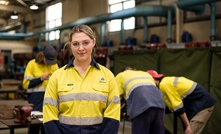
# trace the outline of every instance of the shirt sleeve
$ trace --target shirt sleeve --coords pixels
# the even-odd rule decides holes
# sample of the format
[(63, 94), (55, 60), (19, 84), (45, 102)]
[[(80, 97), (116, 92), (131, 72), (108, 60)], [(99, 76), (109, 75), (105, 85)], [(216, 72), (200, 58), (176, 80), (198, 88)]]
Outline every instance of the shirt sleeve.
[(118, 134), (119, 125), (119, 121), (108, 118), (104, 118), (102, 124), (100, 131), (101, 131), (100, 134)]
[(160, 85), (160, 89), (162, 92), (164, 96), (164, 101), (167, 107), (173, 112), (183, 107), (183, 103), (178, 93), (177, 92), (172, 86), (168, 85), (164, 84), (166, 85)]
[[(43, 104), (43, 126), (46, 133), (49, 134), (54, 133), (59, 134), (61, 133), (60, 124), (58, 117), (59, 111), (58, 109), (59, 105), (57, 91), (57, 82), (56, 77), (52, 77), (54, 76), (52, 75), (47, 86), (45, 93)], [(56, 131), (54, 129), (56, 128)]]
[(110, 133), (117, 134), (118, 129), (119, 125), (120, 115), (120, 102), (119, 93), (116, 81), (113, 76), (109, 83), (109, 87), (108, 102), (107, 107), (104, 112), (104, 119), (102, 123), (101, 130), (101, 134), (105, 134)]
[(122, 95), (124, 95), (124, 91), (122, 83), (121, 79), (122, 81), (122, 76), (123, 75), (119, 74), (116, 76), (116, 80), (118, 87), (120, 97)]
[(33, 64), (32, 66), (32, 61), (29, 61), (27, 65), (24, 73), (23, 86), (24, 89), (28, 89), (30, 81), (31, 78), (32, 80), (33, 76), (32, 70), (34, 70), (32, 68)]
[(35, 79), (30, 80), (28, 88), (33, 88), (37, 86), (43, 82), (43, 80), (42, 82), (40, 78), (37, 78)]

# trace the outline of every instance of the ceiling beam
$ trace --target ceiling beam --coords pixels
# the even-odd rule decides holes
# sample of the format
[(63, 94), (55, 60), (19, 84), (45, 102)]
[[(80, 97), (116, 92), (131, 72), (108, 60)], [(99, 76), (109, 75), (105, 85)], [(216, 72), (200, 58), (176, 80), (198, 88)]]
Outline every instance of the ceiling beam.
[(0, 28), (0, 32), (6, 32), (10, 30), (12, 30), (16, 28), (21, 26), (22, 24), (23, 23), (19, 22), (13, 25), (4, 26), (3, 28)]
[(11, 11), (12, 12), (17, 11), (19, 13), (24, 13), (29, 14), (27, 13), (32, 13), (32, 10), (28, 9), (24, 7), (18, 6), (9, 5), (5, 6), (6, 5), (0, 5), (0, 12), (1, 10), (4, 11)]
[(17, 0), (18, 2), (27, 8), (29, 8), (29, 6), (22, 0)]

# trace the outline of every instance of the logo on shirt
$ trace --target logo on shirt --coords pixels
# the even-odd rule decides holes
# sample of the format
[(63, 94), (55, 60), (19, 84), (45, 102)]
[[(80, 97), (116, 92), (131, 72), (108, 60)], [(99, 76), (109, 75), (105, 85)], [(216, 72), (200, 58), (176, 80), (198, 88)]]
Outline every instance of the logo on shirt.
[(106, 83), (105, 79), (102, 77), (99, 82), (102, 83)]
[(67, 84), (67, 86), (73, 86), (73, 84)]

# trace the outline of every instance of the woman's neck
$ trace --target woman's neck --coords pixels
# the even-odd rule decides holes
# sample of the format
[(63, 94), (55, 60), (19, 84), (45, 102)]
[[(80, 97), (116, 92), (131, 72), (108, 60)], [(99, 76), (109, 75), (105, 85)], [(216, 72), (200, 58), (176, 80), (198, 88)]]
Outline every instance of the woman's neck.
[(74, 65), (74, 66), (78, 71), (81, 75), (83, 78), (85, 74), (89, 66), (90, 66), (91, 60), (86, 61), (82, 62), (76, 60), (75, 59), (73, 63)]

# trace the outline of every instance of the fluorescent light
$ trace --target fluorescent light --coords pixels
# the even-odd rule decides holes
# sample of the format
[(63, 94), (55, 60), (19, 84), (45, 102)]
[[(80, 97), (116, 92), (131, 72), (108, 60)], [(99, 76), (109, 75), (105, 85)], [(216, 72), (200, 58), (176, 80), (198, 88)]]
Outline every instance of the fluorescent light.
[(30, 9), (35, 10), (39, 9), (38, 8), (38, 6), (34, 4), (30, 6)]
[(4, 5), (8, 5), (9, 3), (9, 1), (7, 0), (0, 0), (0, 4)]
[(17, 11), (14, 11), (12, 15), (9, 17), (12, 19), (18, 19), (18, 15), (17, 14), (16, 15)]
[(13, 19), (18, 19), (18, 16), (14, 14), (12, 14), (10, 18)]

